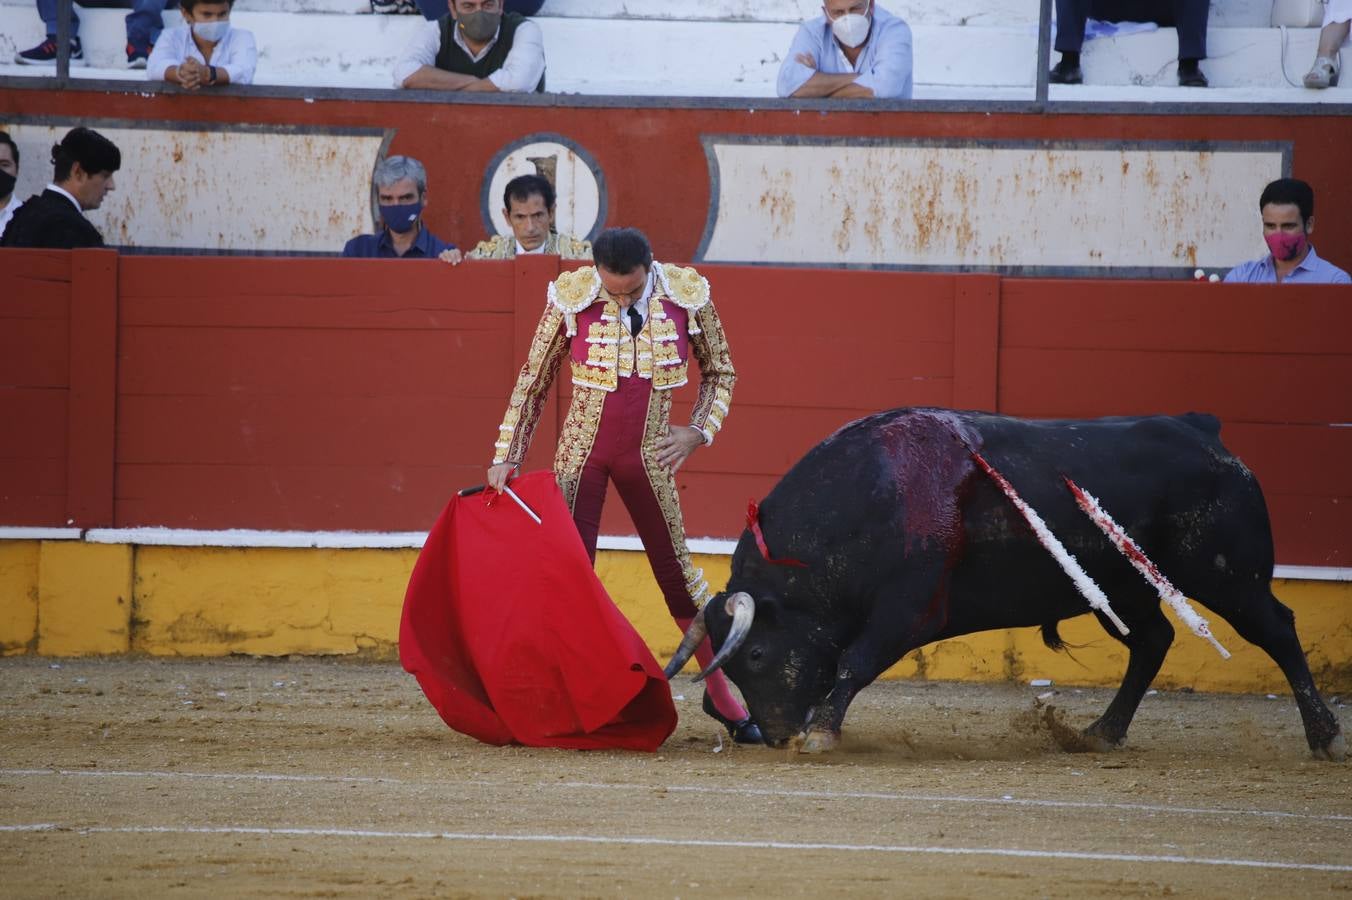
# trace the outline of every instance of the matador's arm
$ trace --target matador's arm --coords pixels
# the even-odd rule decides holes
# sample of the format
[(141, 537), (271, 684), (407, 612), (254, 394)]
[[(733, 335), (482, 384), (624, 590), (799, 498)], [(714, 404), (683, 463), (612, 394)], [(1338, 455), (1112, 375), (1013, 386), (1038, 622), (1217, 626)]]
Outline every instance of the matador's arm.
[(521, 369), (512, 393), (496, 442), (493, 464), (510, 463), (518, 466), (523, 461), (547, 399), (547, 393), (568, 350), (569, 342), (564, 329), (563, 313), (552, 303), (548, 303), (532, 339), (526, 362)]
[(713, 304), (710, 300), (694, 313), (698, 331), (690, 335), (690, 347), (698, 362), (701, 376), (697, 399), (692, 412), (691, 425), (708, 435), (709, 441), (719, 431), (728, 413), (736, 377), (731, 358), (729, 346)]

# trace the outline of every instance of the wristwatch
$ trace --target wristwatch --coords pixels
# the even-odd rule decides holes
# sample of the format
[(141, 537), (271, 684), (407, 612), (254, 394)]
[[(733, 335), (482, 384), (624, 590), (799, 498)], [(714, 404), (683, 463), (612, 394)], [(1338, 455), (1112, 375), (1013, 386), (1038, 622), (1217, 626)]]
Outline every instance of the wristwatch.
[(213, 65), (208, 65), (209, 77), (208, 84), (215, 84), (217, 80), (217, 68)]

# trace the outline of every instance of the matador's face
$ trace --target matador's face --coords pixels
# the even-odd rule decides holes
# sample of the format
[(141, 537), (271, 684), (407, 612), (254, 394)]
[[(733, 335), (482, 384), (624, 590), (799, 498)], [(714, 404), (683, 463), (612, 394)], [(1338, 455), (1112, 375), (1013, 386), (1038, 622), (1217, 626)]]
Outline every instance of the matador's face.
[(621, 308), (626, 308), (641, 297), (647, 284), (648, 268), (639, 266), (626, 273), (615, 273), (602, 266), (598, 266), (598, 273), (605, 291), (620, 304)]

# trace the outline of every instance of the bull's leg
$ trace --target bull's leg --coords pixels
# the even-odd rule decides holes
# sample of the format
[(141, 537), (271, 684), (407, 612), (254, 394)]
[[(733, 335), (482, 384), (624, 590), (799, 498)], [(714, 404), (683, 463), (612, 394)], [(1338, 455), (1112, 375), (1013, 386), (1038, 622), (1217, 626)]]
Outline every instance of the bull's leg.
[[(901, 584), (893, 583), (885, 589), (889, 600), (873, 604), (873, 608), (881, 611), (870, 618), (841, 655), (837, 667), (836, 680), (830, 693), (811, 711), (800, 751), (805, 752), (825, 752), (838, 744), (846, 712), (854, 697), (909, 651), (930, 642), (943, 628), (947, 615), (949, 571), (941, 559), (925, 567), (913, 558), (909, 561), (907, 574)], [(897, 608), (914, 608), (914, 621), (904, 628), (897, 628)]]
[(1100, 621), (1108, 632), (1127, 646), (1129, 653), (1128, 665), (1119, 689), (1105, 712), (1084, 731), (1085, 745), (1080, 749), (1104, 752), (1117, 747), (1124, 739), (1135, 713), (1151, 682), (1158, 672), (1173, 640), (1174, 629), (1156, 603), (1130, 607), (1135, 613), (1127, 622), (1131, 633), (1124, 638), (1108, 620), (1101, 616)]
[[(1338, 761), (1346, 759), (1347, 747), (1337, 718), (1326, 706), (1313, 682), (1306, 657), (1296, 632), (1293, 612), (1265, 589), (1251, 602), (1242, 602), (1237, 605), (1209, 606), (1226, 619), (1244, 639), (1264, 650), (1279, 666), (1290, 684), (1302, 718), (1308, 744), (1314, 757)], [(1203, 597), (1197, 597), (1200, 602), (1207, 603)]]

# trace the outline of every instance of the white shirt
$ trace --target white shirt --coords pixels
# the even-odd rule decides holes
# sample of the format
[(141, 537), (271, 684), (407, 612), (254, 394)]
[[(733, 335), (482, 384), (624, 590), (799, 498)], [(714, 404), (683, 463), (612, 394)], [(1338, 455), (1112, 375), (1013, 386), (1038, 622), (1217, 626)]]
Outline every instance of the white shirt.
[(50, 190), (59, 194), (67, 198), (75, 207), (77, 211), (83, 215), (83, 209), (76, 197), (54, 183), (50, 183), (46, 186), (46, 190)]
[(523, 247), (519, 240), (516, 240), (516, 255), (543, 255), (547, 241), (542, 241), (540, 245), (533, 250), (528, 250)]
[[(521, 22), (514, 33), (512, 46), (501, 68), (489, 74), (487, 78), (501, 92), (533, 92), (545, 71), (545, 58), (542, 32), (536, 23), (528, 19)], [(434, 67), (440, 47), (440, 27), (438, 21), (428, 21), (420, 25), (410, 43), (396, 62), (393, 77), (395, 88), (403, 88), (406, 80), (422, 67)], [(475, 61), (482, 59), (497, 42), (501, 28), (478, 55), (474, 54), (466, 44), (457, 27), (451, 27), (453, 41)]]
[[(911, 32), (906, 22), (878, 6), (875, 0), (872, 9), (871, 31), (855, 64), (851, 65), (834, 36), (830, 21), (823, 15), (803, 23), (798, 30), (782, 64), (777, 81), (777, 92), (780, 97), (789, 97), (809, 80), (816, 71), (828, 74), (860, 73), (854, 84), (871, 89), (876, 99), (911, 99), (913, 86), (912, 79), (913, 57)], [(808, 54), (815, 62), (815, 68), (806, 66), (796, 60), (799, 53)]]
[(7, 225), (14, 213), (22, 204), (22, 202), (15, 192), (4, 207), (0, 209), (0, 236), (2, 236)]
[[(210, 64), (227, 73), (231, 84), (252, 84), (257, 63), (257, 49), (253, 33), (232, 26), (215, 46)], [(155, 44), (146, 66), (147, 81), (163, 81), (168, 67), (182, 65), (189, 56), (204, 65), (208, 63), (192, 38), (190, 25), (182, 25), (164, 30)]]

